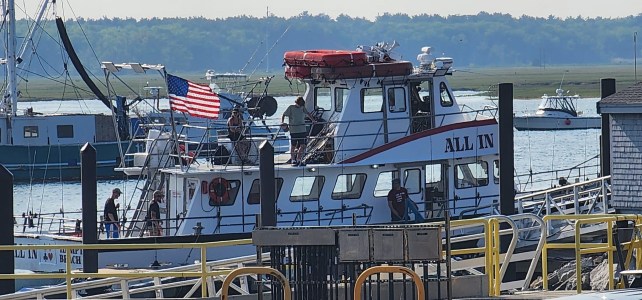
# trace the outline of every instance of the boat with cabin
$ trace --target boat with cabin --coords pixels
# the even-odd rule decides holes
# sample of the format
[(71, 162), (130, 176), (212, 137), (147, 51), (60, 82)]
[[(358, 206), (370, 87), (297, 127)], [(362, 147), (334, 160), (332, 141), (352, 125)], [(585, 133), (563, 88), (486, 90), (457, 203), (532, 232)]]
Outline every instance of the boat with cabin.
[[(80, 177), (80, 163), (79, 150), (84, 143), (91, 142), (98, 151), (97, 174), (101, 177), (113, 177), (119, 175), (112, 169), (119, 164), (120, 153), (129, 145), (127, 131), (119, 131), (119, 116), (116, 112), (117, 103), (103, 101), (111, 113), (67, 113), (45, 114), (31, 108), (19, 108), (19, 96), (29, 93), (28, 81), (31, 74), (26, 66), (31, 65), (32, 58), (44, 59), (36, 53), (32, 39), (43, 26), (36, 25), (45, 18), (45, 12), (51, 3), (47, 1), (43, 2), (34, 25), (29, 27), (21, 44), (17, 44), (16, 13), (14, 1), (7, 1), (7, 8), (5, 14), (6, 26), (2, 28), (5, 35), (4, 41), (5, 57), (2, 61), (6, 69), (7, 83), (1, 87), (3, 98), (0, 105), (0, 163), (13, 173), (14, 180), (21, 181), (37, 179), (71, 179)], [(87, 76), (71, 45), (62, 19), (58, 18), (56, 23), (65, 51), (61, 56), (69, 58), (82, 76)], [(53, 69), (46, 71), (52, 74), (59, 72), (60, 77), (70, 76), (66, 71), (67, 61), (58, 63), (46, 62)], [(64, 96), (50, 95), (52, 99)], [(55, 36), (55, 33), (42, 36)], [(56, 77), (56, 81), (61, 82), (60, 78)]]
[(541, 101), (535, 114), (529, 114), (513, 117), (514, 127), (518, 130), (569, 130), (601, 128), (601, 117), (597, 116), (584, 116), (581, 111), (576, 110), (577, 101), (580, 99), (580, 95), (570, 95), (562, 89), (558, 88), (555, 95), (550, 96), (545, 94), (541, 97)]
[[(317, 58), (330, 64), (320, 66), (315, 62), (305, 59), (289, 62), (287, 58), (292, 52), (286, 54), (286, 75), (293, 80), (299, 80), (306, 85), (306, 107), (317, 121), (308, 125), (310, 133), (304, 159), (306, 166), (293, 166), (286, 163), (289, 153), (273, 153), (276, 225), (354, 225), (390, 223), (390, 211), (386, 197), (394, 179), (400, 179), (417, 208), (405, 220), (420, 221), (443, 217), (447, 211), (452, 215), (471, 217), (491, 214), (498, 203), (498, 125), (496, 120), (482, 111), (461, 111), (446, 77), (452, 75), (452, 58), (441, 57), (432, 59), (427, 46), (419, 56), (419, 65), (414, 68), (410, 62), (390, 59), (391, 45), (382, 44), (361, 50), (325, 53)], [(139, 201), (130, 207), (121, 240), (152, 241), (208, 236), (214, 240), (247, 236), (256, 228), (262, 200), (258, 164), (243, 163), (233, 142), (225, 139), (225, 131), (218, 138), (218, 147), (224, 147), (226, 151), (216, 151), (201, 155), (199, 146), (203, 139), (189, 140), (191, 126), (183, 126), (178, 132), (166, 132), (167, 126), (148, 131), (147, 139), (137, 140), (139, 152), (133, 154), (135, 164), (118, 169), (125, 172), (137, 167)], [(145, 218), (153, 192), (161, 189), (167, 197), (159, 206), (163, 223), (162, 237), (150, 237)], [(132, 266), (150, 261), (133, 257), (113, 256), (103, 253), (100, 265), (126, 263)], [(247, 142), (252, 150), (244, 154), (259, 162), (258, 155), (262, 142), (272, 146), (273, 139), (248, 135)], [(72, 236), (46, 238), (44, 234), (38, 234), (38, 243), (79, 240)], [(158, 260), (177, 263), (178, 255), (159, 253)], [(181, 146), (197, 145), (193, 157), (177, 150)], [(279, 130), (279, 122), (266, 122), (266, 126)], [(28, 227), (20, 243), (29, 244)], [(296, 69), (303, 73), (288, 74), (287, 66)], [(292, 51), (298, 55), (307, 51)]]

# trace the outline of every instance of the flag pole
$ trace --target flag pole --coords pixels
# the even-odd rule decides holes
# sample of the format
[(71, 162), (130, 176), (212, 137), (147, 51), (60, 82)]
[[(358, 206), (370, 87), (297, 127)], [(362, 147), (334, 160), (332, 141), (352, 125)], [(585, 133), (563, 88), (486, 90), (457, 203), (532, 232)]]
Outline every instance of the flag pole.
[(178, 139), (178, 135), (176, 131), (175, 121), (171, 102), (173, 102), (169, 98), (169, 89), (167, 81), (167, 73), (165, 69), (163, 74), (165, 79), (166, 88), (168, 92), (168, 98), (170, 109), (169, 108), (170, 114), (170, 119), (172, 131), (171, 136), (171, 140), (175, 142), (173, 146), (173, 149), (178, 156), (178, 163), (179, 163), (181, 167), (181, 171), (183, 171), (183, 165), (181, 161)]

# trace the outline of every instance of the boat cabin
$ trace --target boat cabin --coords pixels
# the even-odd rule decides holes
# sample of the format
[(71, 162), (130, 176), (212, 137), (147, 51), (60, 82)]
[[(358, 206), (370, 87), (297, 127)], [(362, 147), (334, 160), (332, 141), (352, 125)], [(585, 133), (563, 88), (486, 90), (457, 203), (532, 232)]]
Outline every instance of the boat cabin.
[[(384, 44), (364, 50), (354, 51), (316, 50), (308, 51), (292, 51), (285, 54), (286, 76), (292, 80), (299, 80), (305, 84), (305, 108), (317, 119), (307, 124), (309, 131), (303, 165), (294, 166), (286, 163), (290, 153), (275, 154), (274, 159), (275, 190), (277, 225), (291, 226), (373, 224), (391, 222), (391, 213), (387, 197), (394, 179), (398, 179), (409, 194), (404, 223), (444, 217), (446, 209), (454, 218), (465, 218), (493, 213), (498, 204), (499, 190), (498, 124), (496, 120), (480, 111), (462, 110), (447, 80), (453, 62), (451, 58), (430, 58), (427, 46), (419, 56), (419, 66), (390, 58), (390, 47)], [(161, 205), (161, 215), (167, 225), (163, 229), (163, 235), (192, 234), (196, 231), (208, 234), (250, 232), (255, 228), (264, 195), (260, 194), (259, 166), (236, 158), (243, 156), (257, 155), (261, 140), (256, 140), (249, 136), (244, 142), (255, 150), (242, 153), (238, 142), (219, 140), (219, 147), (225, 147), (231, 156), (198, 158), (189, 163), (181, 162), (140, 174), (156, 174), (146, 178), (145, 190), (127, 233), (128, 237), (146, 235), (143, 218), (154, 189), (163, 190), (168, 197)], [(266, 126), (278, 127), (281, 120), (266, 120)], [(169, 143), (186, 143), (178, 139)]]

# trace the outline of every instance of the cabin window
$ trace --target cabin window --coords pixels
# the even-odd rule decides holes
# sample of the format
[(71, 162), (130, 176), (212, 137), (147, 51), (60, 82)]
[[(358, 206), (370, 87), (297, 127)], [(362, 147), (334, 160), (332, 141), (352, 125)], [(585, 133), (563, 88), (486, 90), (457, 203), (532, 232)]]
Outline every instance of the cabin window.
[(74, 134), (73, 125), (58, 125), (57, 128), (57, 137), (60, 138), (73, 138), (74, 136)]
[(456, 165), (455, 170), (456, 188), (461, 189), (473, 187), (484, 186), (488, 184), (488, 163), (484, 161)]
[(214, 191), (215, 187), (210, 186), (210, 195), (209, 204), (212, 206), (226, 206), (233, 205), (238, 194), (240, 187), (240, 180), (233, 180), (231, 181), (227, 181), (228, 187), (226, 188), (227, 192), (226, 194), (223, 182), (223, 185), (219, 191), (219, 197), (212, 197), (212, 193), (216, 193)]
[(499, 172), (500, 164), (499, 160), (494, 160), (493, 165), (493, 179), (495, 184), (499, 184)]
[(290, 201), (294, 202), (309, 201), (318, 201), (324, 184), (325, 178), (322, 176), (304, 176), (296, 178), (290, 197)]
[(316, 88), (315, 89), (315, 109), (330, 110), (331, 108), (332, 101), (331, 100), (331, 91), (329, 87), (318, 87)]
[(24, 138), (37, 138), (39, 135), (38, 126), (25, 126), (24, 129)]
[(393, 178), (399, 178), (399, 173), (396, 171), (386, 171), (388, 172), (383, 172), (379, 174), (375, 187), (374, 192), (374, 197), (387, 197), (388, 193), (392, 188), (392, 182)]
[(404, 179), (403, 185), (407, 190), (409, 194), (417, 194), (421, 192), (421, 171), (418, 169), (408, 169), (404, 171), (404, 175), (405, 181)]
[(381, 88), (368, 88), (361, 90), (361, 110), (363, 113), (367, 113), (382, 112), (383, 104), (384, 104), (382, 90)]
[(345, 88), (335, 88), (335, 110), (336, 112), (340, 112), (343, 110), (344, 104), (347, 99), (349, 90)]
[(402, 112), (406, 111), (406, 101), (405, 92), (404, 88), (392, 88), (388, 89), (388, 99), (389, 111), (392, 112)]
[(351, 199), (358, 199), (361, 197), (366, 180), (367, 177), (366, 174), (358, 173), (360, 174), (342, 174), (338, 176), (332, 193), (331, 198), (336, 200)]
[(443, 165), (439, 163), (426, 165), (426, 192), (427, 194), (426, 199), (429, 201), (436, 201), (443, 200), (444, 194), (444, 171), (445, 169)]
[(452, 106), (454, 102), (450, 93), (445, 83), (441, 81), (440, 86), (440, 92), (441, 106), (443, 107), (447, 107)]
[[(260, 204), (260, 181), (259, 179), (255, 179), (252, 183), (249, 194), (247, 200), (247, 204), (253, 205)], [(282, 186), (284, 181), (283, 178), (275, 178), (276, 191), (275, 198), (276, 199), (278, 199)]]

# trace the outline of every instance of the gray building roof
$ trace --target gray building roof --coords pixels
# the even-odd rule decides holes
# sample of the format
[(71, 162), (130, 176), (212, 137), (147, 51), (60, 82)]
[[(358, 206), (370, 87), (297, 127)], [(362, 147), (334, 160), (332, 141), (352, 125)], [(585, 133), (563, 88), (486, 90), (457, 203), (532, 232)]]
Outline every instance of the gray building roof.
[(601, 100), (597, 103), (597, 112), (601, 114), (604, 113), (642, 113), (642, 81), (637, 83), (611, 95)]

